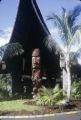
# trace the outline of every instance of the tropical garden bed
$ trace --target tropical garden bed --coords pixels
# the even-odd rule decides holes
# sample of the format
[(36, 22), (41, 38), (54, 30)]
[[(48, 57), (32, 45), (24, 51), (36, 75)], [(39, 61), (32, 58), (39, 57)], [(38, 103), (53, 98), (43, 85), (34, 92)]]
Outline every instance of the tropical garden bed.
[(33, 98), (28, 97), (28, 95), (26, 92), (26, 96), (17, 95), (10, 98), (11, 97), (7, 96), (8, 94), (6, 90), (5, 92), (5, 87), (2, 87), (3, 85), (5, 86), (5, 84), (1, 85), (1, 90), (3, 91), (0, 91), (0, 116), (8, 116), (13, 115), (11, 116), (16, 115), (16, 116), (21, 115), (37, 115), (50, 114), (64, 112), (76, 111), (80, 111), (81, 109), (81, 80), (77, 79), (72, 82), (71, 93), (71, 98), (69, 104), (68, 103), (66, 100), (67, 96), (63, 96), (63, 91), (61, 85), (59, 83), (54, 86), (54, 88), (48, 87), (47, 89), (45, 86), (41, 86), (43, 87), (39, 89), (38, 93), (35, 97), (35, 98), (31, 99)]
[(16, 115), (14, 116), (30, 115), (37, 115), (50, 114), (64, 112), (76, 111), (80, 111), (81, 109), (81, 100), (76, 101), (75, 99), (75, 101), (71, 101), (69, 106), (61, 106), (63, 105), (59, 106), (61, 105), (57, 106), (57, 105), (53, 107), (43, 106), (41, 107), (36, 105), (34, 101), (32, 100), (11, 100), (13, 101), (9, 100), (11, 101), (6, 101), (0, 102), (0, 116), (12, 116)]
[(51, 114), (65, 112), (76, 111), (80, 111), (81, 109), (81, 102), (80, 97), (81, 99), (81, 93), (79, 89), (81, 86), (80, 82), (77, 83), (76, 80), (74, 83), (73, 81), (72, 88), (72, 92), (73, 92), (70, 100), (69, 103), (66, 101), (68, 99), (65, 99), (66, 97), (67, 96), (63, 97), (62, 92), (62, 88), (61, 90), (58, 84), (56, 84), (54, 88), (47, 88), (43, 86), (44, 87), (40, 88), (38, 94), (34, 97), (36, 98), (31, 99), (27, 99), (15, 98), (4, 99), (0, 100), (0, 116), (15, 116), (13, 115), (17, 116), (20, 115), (18, 116), (25, 115), (36, 115)]
[(7, 93), (6, 95), (4, 88), (3, 91), (0, 91), (0, 116), (9, 116), (7, 115), (11, 116), (16, 115), (14, 116), (27, 115), (37, 115), (50, 114), (64, 112), (76, 111), (80, 111), (81, 109), (81, 80), (76, 80), (72, 83), (71, 94), (71, 98), (69, 104), (68, 104), (66, 97), (67, 99), (66, 95), (64, 98), (63, 94), (63, 90), (62, 90), (60, 85), (58, 84), (55, 85), (54, 88), (47, 88), (43, 86), (39, 89), (38, 94), (34, 97), (36, 98), (29, 98), (25, 96), (24, 98), (20, 96), (16, 95), (18, 96), (10, 97), (12, 98), (7, 97)]

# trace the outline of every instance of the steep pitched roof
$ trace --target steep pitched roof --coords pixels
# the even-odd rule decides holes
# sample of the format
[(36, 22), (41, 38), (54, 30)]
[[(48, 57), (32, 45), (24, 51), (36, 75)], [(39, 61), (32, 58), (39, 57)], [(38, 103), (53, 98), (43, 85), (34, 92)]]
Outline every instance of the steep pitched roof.
[(17, 42), (18, 42), (22, 45), (25, 52), (24, 56), (25, 55), (30, 57), (27, 58), (27, 61), (31, 61), (31, 57), (32, 51), (34, 48), (40, 48), (41, 50), (42, 58), (42, 62), (45, 66), (53, 71), (52, 68), (57, 70), (57, 75), (58, 74), (58, 70), (56, 69), (58, 69), (59, 65), (58, 63), (59, 63), (58, 57), (59, 56), (55, 55), (56, 48), (55, 48), (56, 46), (54, 45), (56, 45), (51, 38), (50, 32), (49, 31), (44, 21), (40, 11), (35, 0), (20, 0), (20, 1), (19, 5), (16, 19), (13, 31), (10, 39), (10, 43)]
[(26, 50), (27, 50), (31, 47), (36, 47), (36, 43), (38, 48), (39, 47), (40, 47), (42, 41), (46, 36), (50, 35), (50, 34), (46, 26), (42, 17), (39, 9), (35, 0), (20, 0), (20, 2), (19, 6), (16, 20), (12, 35), (10, 41), (11, 42), (20, 42), (18, 43), (22, 44), (23, 48)]
[(51, 38), (48, 36), (51, 36), (49, 31), (45, 23), (40, 11), (36, 2), (36, 0), (20, 0), (19, 6), (16, 19), (12, 35), (10, 41), (10, 43), (14, 42), (18, 42), (23, 45), (24, 50), (27, 50), (31, 48), (35, 48), (37, 47), (41, 48), (45, 46), (46, 47), (51, 50), (54, 49), (54, 44), (52, 40), (48, 38)]

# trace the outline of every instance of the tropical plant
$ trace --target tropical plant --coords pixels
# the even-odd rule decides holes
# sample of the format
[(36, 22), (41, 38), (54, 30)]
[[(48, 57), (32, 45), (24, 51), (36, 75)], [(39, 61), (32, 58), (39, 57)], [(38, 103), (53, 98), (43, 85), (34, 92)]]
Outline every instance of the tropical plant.
[[(71, 89), (71, 74), (70, 67), (73, 62), (72, 59), (73, 61), (75, 57), (77, 53), (77, 52), (81, 47), (81, 34), (80, 36), (81, 30), (81, 25), (77, 25), (76, 23), (76, 19), (79, 15), (81, 11), (81, 6), (76, 6), (73, 11), (71, 11), (67, 12), (65, 8), (62, 8), (62, 14), (63, 15), (59, 16), (53, 13), (51, 16), (48, 16), (48, 20), (53, 20), (54, 26), (55, 27), (58, 29), (58, 37), (59, 35), (61, 39), (59, 40), (61, 40), (63, 44), (62, 43), (62, 47), (60, 47), (60, 52), (59, 50), (60, 54), (62, 54), (64, 56), (65, 64), (64, 68), (67, 74), (67, 78), (66, 76), (68, 82), (67, 87), (67, 97), (68, 101), (70, 99)], [(73, 51), (73, 47), (75, 47), (75, 51)], [(71, 53), (74, 52), (73, 54)]]
[(16, 56), (21, 55), (24, 51), (22, 45), (20, 43), (16, 42), (17, 43), (9, 43), (1, 47), (0, 48), (0, 54), (1, 58), (5, 59), (3, 60)]
[(3, 97), (8, 97), (9, 91), (8, 93), (7, 86), (7, 76), (4, 74), (0, 74), (0, 99), (5, 98)]
[(38, 93), (36, 97), (35, 98), (37, 105), (41, 105), (50, 106), (54, 106), (58, 101), (62, 99), (62, 91), (59, 86), (58, 83), (53, 89), (51, 88), (47, 88), (43, 86), (44, 87), (40, 88)]
[(81, 79), (79, 80), (74, 80), (71, 87), (71, 99), (75, 100), (80, 99), (81, 101)]

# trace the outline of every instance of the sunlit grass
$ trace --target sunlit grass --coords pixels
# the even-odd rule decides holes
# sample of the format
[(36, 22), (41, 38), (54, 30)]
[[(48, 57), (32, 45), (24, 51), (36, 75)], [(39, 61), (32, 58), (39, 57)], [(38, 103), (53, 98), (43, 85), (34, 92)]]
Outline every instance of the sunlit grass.
[(32, 112), (32, 111), (36, 111), (37, 110), (38, 111), (42, 109), (39, 107), (38, 106), (25, 104), (26, 101), (24, 100), (12, 100), (10, 101), (1, 101), (0, 104), (0, 111), (23, 111), (21, 110)]

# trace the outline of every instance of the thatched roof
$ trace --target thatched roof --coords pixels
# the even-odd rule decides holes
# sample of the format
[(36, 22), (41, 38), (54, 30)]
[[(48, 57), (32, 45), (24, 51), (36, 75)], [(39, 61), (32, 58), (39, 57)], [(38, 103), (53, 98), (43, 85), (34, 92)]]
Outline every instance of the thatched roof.
[[(50, 71), (51, 69), (51, 73), (53, 73), (58, 74), (59, 68), (59, 55), (57, 55), (55, 54), (56, 50), (57, 49), (53, 46), (55, 46), (52, 40), (51, 38), (50, 40), (51, 36), (50, 33), (44, 21), (40, 11), (35, 0), (20, 0), (20, 1), (19, 5), (16, 19), (14, 27), (11, 38), (10, 39), (10, 43), (17, 42), (22, 45), (22, 46), (24, 50), (24, 55), (23, 55), (25, 58), (27, 62), (26, 65), (27, 69), (28, 68), (26, 72), (30, 73), (31, 69), (31, 58), (32, 50), (35, 48), (40, 48), (41, 52), (42, 64), (43, 64), (45, 68), (46, 66), (47, 71)], [(12, 62), (10, 63), (8, 59), (7, 63), (11, 65), (8, 66), (12, 66)], [(15, 67), (17, 67), (17, 62), (15, 66), (15, 62), (13, 62)], [(56, 72), (53, 71), (58, 71)], [(15, 57), (14, 59), (16, 59)], [(13, 59), (12, 61), (14, 61)]]

